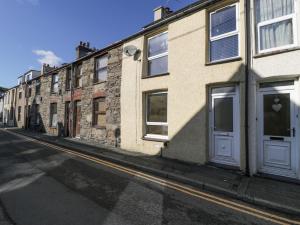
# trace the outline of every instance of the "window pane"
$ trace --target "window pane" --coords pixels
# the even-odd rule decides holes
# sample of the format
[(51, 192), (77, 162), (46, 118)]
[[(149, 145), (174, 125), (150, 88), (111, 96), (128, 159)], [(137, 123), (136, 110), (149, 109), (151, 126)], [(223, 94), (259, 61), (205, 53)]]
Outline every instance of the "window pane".
[(215, 131), (226, 132), (233, 132), (233, 98), (229, 97), (227, 98), (220, 98), (214, 99), (214, 129)]
[(168, 71), (168, 56), (163, 56), (165, 57), (156, 58), (158, 59), (149, 60), (148, 65), (148, 75), (151, 76), (161, 74), (167, 73)]
[(234, 35), (234, 36), (229, 37), (218, 40), (211, 42), (210, 51), (211, 51), (210, 56), (211, 54), (210, 59), (211, 61), (215, 61), (230, 58), (235, 57), (239, 55), (239, 40), (238, 35)]
[(237, 89), (233, 86), (230, 86), (226, 87), (221, 87), (213, 88), (212, 90), (212, 94), (227, 93), (234, 93), (236, 90)]
[(108, 57), (106, 56), (104, 56), (97, 59), (97, 68), (100, 68), (107, 67), (108, 63)]
[(148, 55), (150, 57), (164, 53), (168, 51), (168, 40), (167, 42), (168, 35), (169, 34), (165, 33), (150, 39), (149, 38)]
[(52, 125), (51, 123), (52, 127), (56, 127), (57, 125), (57, 114), (53, 114), (52, 117)]
[(105, 126), (106, 124), (106, 115), (102, 114), (97, 114), (96, 122), (97, 124), (95, 125), (101, 126)]
[(290, 114), (290, 94), (272, 94), (268, 95), (264, 95), (264, 135), (273, 136), (287, 136), (285, 137), (291, 136), (291, 130), (290, 132), (291, 127)]
[(256, 18), (257, 22), (260, 22), (272, 19), (291, 14), (294, 12), (294, 0), (256, 0)]
[(293, 39), (293, 28), (292, 19), (288, 20), (287, 20), (272, 24), (260, 27), (260, 50), (270, 49), (271, 48), (283, 46), (293, 44), (294, 40)]
[(147, 116), (148, 114), (147, 122), (167, 122), (167, 94), (165, 93), (161, 93), (163, 94), (154, 94), (148, 95), (148, 111)]
[(226, 8), (217, 12), (212, 14), (211, 17), (211, 33), (212, 37), (216, 36), (236, 30), (236, 6), (233, 6)]
[(98, 81), (103, 81), (107, 80), (107, 68), (103, 68), (105, 69), (101, 69), (97, 70), (97, 77)]
[(145, 128), (147, 128), (147, 134), (163, 135), (166, 136), (168, 135), (168, 126), (149, 126), (149, 125)]

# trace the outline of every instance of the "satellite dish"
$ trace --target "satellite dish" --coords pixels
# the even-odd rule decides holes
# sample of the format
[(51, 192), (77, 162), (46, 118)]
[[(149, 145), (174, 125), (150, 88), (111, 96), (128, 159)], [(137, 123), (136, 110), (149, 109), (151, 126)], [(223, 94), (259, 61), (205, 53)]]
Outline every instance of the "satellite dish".
[(130, 45), (125, 47), (124, 48), (124, 53), (125, 55), (131, 57), (129, 56), (134, 56), (137, 52), (138, 50), (136, 46)]

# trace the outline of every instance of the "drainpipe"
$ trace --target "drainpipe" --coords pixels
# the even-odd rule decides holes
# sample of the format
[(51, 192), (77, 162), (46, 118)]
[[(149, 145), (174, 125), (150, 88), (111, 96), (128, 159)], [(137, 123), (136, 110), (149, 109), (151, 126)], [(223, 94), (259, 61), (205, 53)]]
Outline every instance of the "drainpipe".
[(246, 0), (245, 1), (245, 52), (245, 58), (246, 56), (245, 63), (245, 141), (246, 161), (246, 176), (250, 176), (250, 164), (249, 159), (250, 161), (249, 152), (249, 105), (248, 101), (249, 95), (249, 85), (250, 71), (249, 67), (251, 64), (251, 16), (251, 12), (250, 1)]

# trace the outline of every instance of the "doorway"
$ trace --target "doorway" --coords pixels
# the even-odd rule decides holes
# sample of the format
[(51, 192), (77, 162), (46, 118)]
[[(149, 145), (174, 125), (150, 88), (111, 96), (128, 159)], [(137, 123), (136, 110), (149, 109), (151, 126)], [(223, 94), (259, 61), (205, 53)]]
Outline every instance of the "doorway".
[(239, 93), (238, 86), (227, 86), (225, 87), (219, 87), (211, 88), (210, 93), (210, 151), (209, 158), (210, 162), (226, 165), (240, 167), (240, 114)]
[(80, 101), (76, 101), (74, 105), (74, 113), (75, 111), (74, 118), (74, 124), (75, 122), (74, 131), (74, 136), (78, 138), (80, 137), (80, 131), (81, 115), (81, 103)]
[(298, 122), (297, 107), (295, 102), (296, 98), (296, 93), (294, 85), (294, 81), (285, 81), (287, 82), (267, 83), (261, 84), (258, 94), (258, 130), (259, 138), (258, 136), (259, 143), (258, 150), (259, 148), (258, 157), (258, 171), (264, 173), (281, 176), (296, 178), (299, 176), (298, 168), (299, 164), (297, 148), (298, 145), (297, 140), (297, 127)]

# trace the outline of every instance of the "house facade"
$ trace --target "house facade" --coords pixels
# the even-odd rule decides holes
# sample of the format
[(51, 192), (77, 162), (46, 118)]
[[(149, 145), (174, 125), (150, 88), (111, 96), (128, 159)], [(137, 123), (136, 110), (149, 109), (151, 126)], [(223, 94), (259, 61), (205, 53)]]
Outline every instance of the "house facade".
[(121, 72), (122, 46), (114, 46), (98, 51), (92, 49), (88, 49), (88, 43), (81, 43), (77, 48), (77, 60), (61, 67), (52, 69), (42, 74), (41, 81), (41, 94), (42, 98), (39, 110), (43, 130), (48, 133), (61, 136), (68, 136), (96, 142), (102, 144), (119, 147), (120, 141), (119, 135), (120, 131), (120, 96)]
[[(121, 147), (135, 151), (142, 151), (143, 153), (162, 156), (200, 164), (208, 163), (219, 164), (245, 170), (245, 108), (244, 104), (245, 92), (245, 20), (244, 1), (220, 1), (215, 4), (198, 4), (180, 13), (184, 16), (172, 19), (172, 15), (166, 18), (161, 26), (154, 26), (162, 21), (160, 20), (145, 28), (141, 35), (124, 43), (124, 47), (129, 46), (136, 46), (141, 52), (139, 58), (128, 57), (124, 56), (122, 70), (121, 101)], [(225, 17), (229, 22), (224, 24)]]
[(16, 95), (17, 89), (18, 88), (14, 87), (6, 91), (3, 97), (3, 125), (6, 126), (12, 127), (16, 125), (15, 104), (16, 106)]
[(273, 4), (266, 4), (266, 1), (261, 0), (251, 1), (250, 15), (251, 19), (251, 58), (250, 64), (251, 68), (249, 76), (249, 140), (250, 166), (252, 174), (257, 173), (262, 173), (291, 178), (296, 179), (300, 179), (300, 137), (299, 116), (300, 96), (299, 87), (300, 66), (299, 62), (300, 56), (300, 3), (298, 0), (278, 1), (272, 0)]

